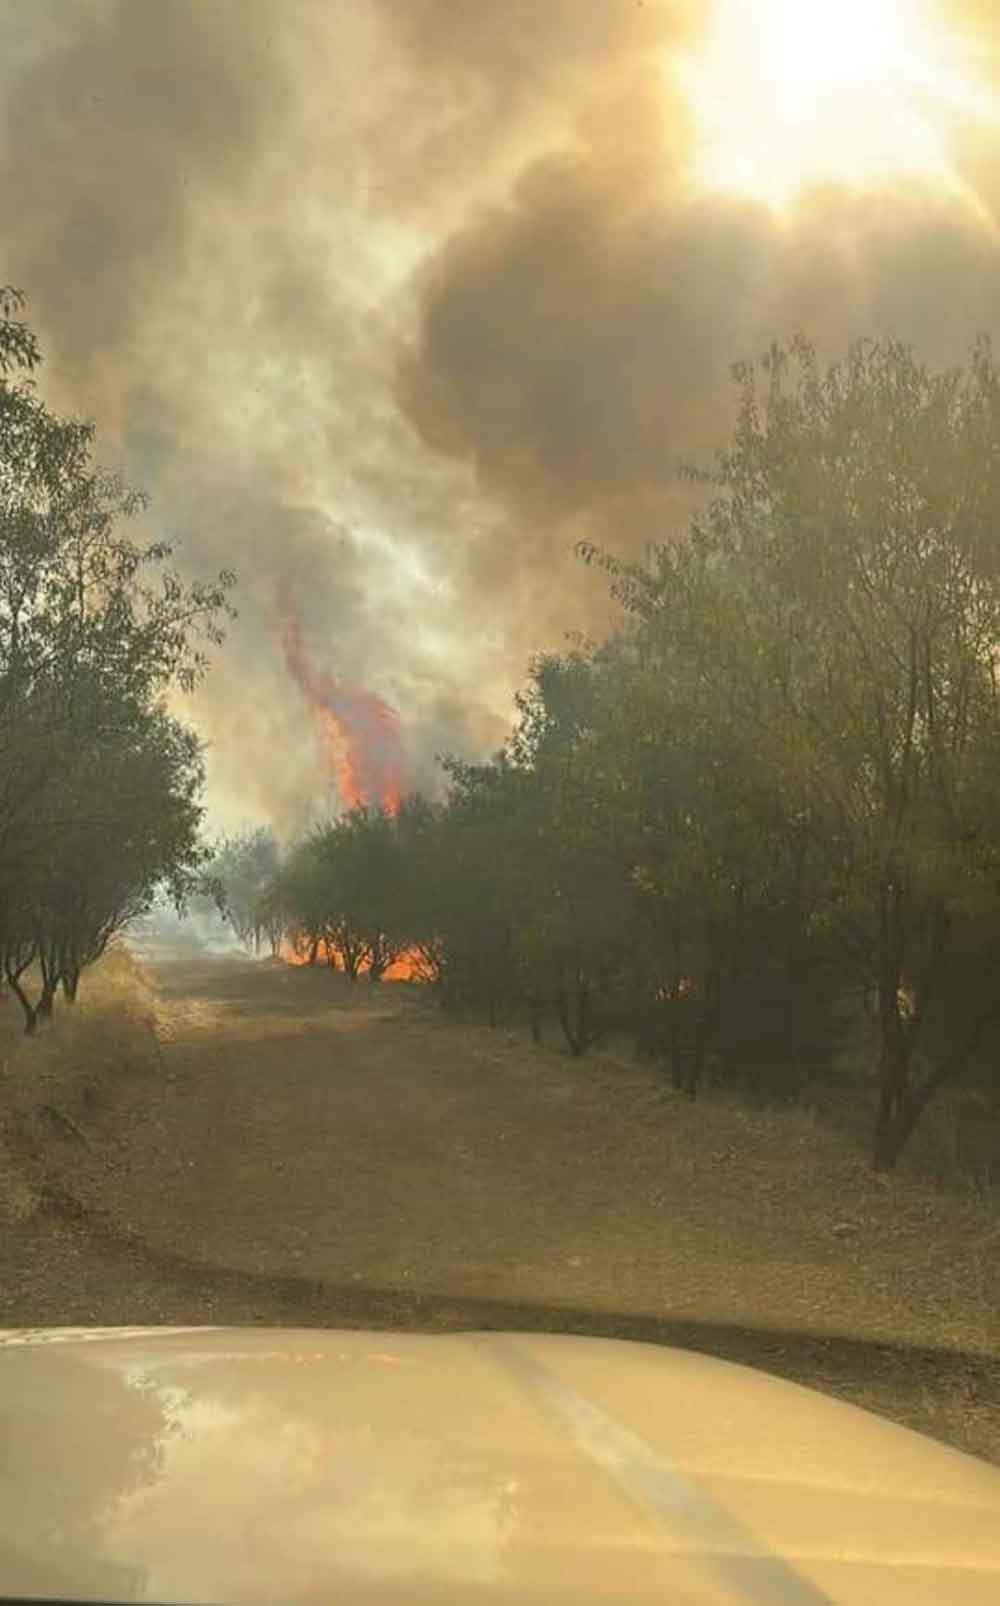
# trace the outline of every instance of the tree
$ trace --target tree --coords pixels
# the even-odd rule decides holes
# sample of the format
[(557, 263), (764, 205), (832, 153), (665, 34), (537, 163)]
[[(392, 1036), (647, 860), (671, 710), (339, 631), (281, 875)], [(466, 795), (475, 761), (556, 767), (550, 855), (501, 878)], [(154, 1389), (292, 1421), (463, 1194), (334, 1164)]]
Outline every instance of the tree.
[(432, 985), (442, 997), (446, 985), (448, 957), (441, 914), (441, 894), (449, 869), (444, 821), (446, 810), (417, 792), (402, 798), (396, 819), (398, 877), (394, 893), (399, 931), (404, 934), (413, 978)]
[(101, 957), (113, 935), (151, 907), (158, 887), (166, 887), (179, 908), (198, 881), (207, 851), (198, 841), (202, 810), (198, 800), (204, 779), (201, 750), (195, 735), (156, 707), (95, 750), (83, 741), (76, 743), (76, 761), (69, 777), (63, 776), (51, 806), (59, 827), (50, 831), (44, 856), (29, 862), (16, 901), (41, 969), (41, 991), (34, 1005), (17, 973), (17, 947), (8, 980), (22, 1007), (27, 1032), (50, 1015), (57, 988), (61, 982), (68, 1000), (75, 1001), (81, 970)]
[(734, 576), (715, 562), (706, 543), (693, 536), (657, 550), (648, 564), (627, 565), (585, 547), (583, 556), (608, 570), (627, 617), (616, 639), (601, 650), (590, 724), (589, 790), (603, 819), (634, 903), (626, 1008), (638, 1052), (666, 1064), (678, 1089), (694, 1097), (710, 1059), (733, 1059), (747, 1044), (751, 1015), (762, 1017), (767, 997), (781, 996), (784, 1025), (780, 1049), (794, 1050), (797, 1025), (811, 1026), (818, 947), (803, 940), (814, 879), (800, 828), (788, 811), (755, 734), (734, 702), (734, 687), (743, 685), (727, 663), (736, 634), (744, 628), (744, 605), (734, 590)]
[[(897, 340), (857, 343), (843, 362), (821, 372), (812, 346), (800, 339), (757, 365), (737, 368), (741, 410), (733, 440), (706, 478), (715, 493), (686, 547), (703, 592), (693, 623), (704, 639), (693, 649), (707, 704), (716, 703), (772, 784), (756, 806), (769, 831), (806, 843), (824, 888), (808, 918), (838, 950), (843, 973), (878, 997), (878, 1105), (873, 1134), (873, 1164), (891, 1168), (934, 1093), (961, 1070), (996, 1017), (998, 793), (1000, 718), (996, 676), (1000, 591), (996, 530), (1000, 501), (1000, 387), (989, 346), (980, 343), (965, 369), (932, 374)], [(964, 1006), (955, 1017), (956, 954), (966, 970), (971, 939), (986, 972), (987, 986), (967, 975)], [(948, 1000), (951, 1047), (934, 1055), (932, 1017)], [(632, 572), (624, 586), (634, 605), (647, 581)]]
[[(37, 397), (32, 376), (41, 358), (33, 333), (17, 316), (24, 301), (17, 291), (0, 290), (0, 953), (8, 982), (22, 1000), (30, 1030), (36, 1018), (20, 980), (37, 959), (43, 972), (40, 1005), (47, 1014), (60, 979), (74, 995), (81, 965), (103, 947), (102, 931), (113, 929), (145, 900), (150, 858), (131, 853), (142, 811), (154, 816), (166, 776), (178, 781), (185, 762), (197, 769), (195, 740), (165, 720), (159, 701), (172, 684), (190, 690), (208, 667), (203, 643), (220, 643), (233, 575), (224, 570), (215, 582), (186, 584), (168, 565), (172, 549), (166, 542), (137, 543), (123, 533), (123, 524), (142, 513), (146, 500), (92, 463), (93, 425), (56, 418)], [(167, 787), (156, 853), (160, 876), (178, 893), (193, 871), (193, 840), (187, 827), (194, 802), (183, 786), (176, 796)], [(97, 892), (116, 832), (124, 839), (118, 862), (138, 878), (125, 884), (116, 870)], [(137, 818), (126, 820), (107, 788), (113, 774)], [(153, 791), (139, 796), (140, 775)]]
[(214, 582), (185, 584), (168, 565), (173, 549), (167, 542), (138, 543), (122, 533), (122, 525), (145, 511), (146, 499), (92, 463), (94, 425), (56, 418), (37, 397), (31, 377), (41, 358), (31, 331), (14, 316), (23, 298), (10, 289), (0, 292), (0, 759), (0, 857), (13, 851), (16, 835), (40, 787), (61, 768), (64, 736), (88, 721), (92, 742), (101, 741), (103, 714), (117, 723), (122, 707), (143, 708), (173, 683), (190, 690), (206, 671), (208, 659), (201, 643), (219, 644), (234, 576), (223, 570)]
[(272, 892), (278, 875), (281, 853), (277, 837), (269, 825), (260, 825), (226, 835), (217, 841), (207, 868), (210, 875), (219, 888), (224, 916), (239, 941), (259, 952), (261, 937), (267, 931), (274, 935), (277, 913)]
[[(399, 820), (390, 812), (376, 807), (357, 807), (345, 815), (316, 825), (290, 850), (266, 894), (265, 905), (280, 911), (294, 949), (314, 964), (322, 954), (332, 968), (340, 968), (353, 983), (363, 971), (377, 984), (410, 941), (409, 924), (413, 912), (412, 879), (407, 877)], [(416, 820), (412, 803), (407, 817), (412, 828)]]
[(485, 1010), (493, 1025), (502, 1010), (516, 1018), (526, 1012), (537, 1040), (546, 1016), (556, 1016), (572, 1054), (581, 1055), (605, 1036), (620, 1004), (622, 976), (628, 968), (633, 901), (618, 850), (615, 829), (591, 770), (595, 662), (581, 649), (564, 658), (545, 654), (534, 662), (527, 687), (518, 699), (519, 720), (505, 748), (484, 765), (445, 760), (451, 790), (437, 821), (438, 850), (432, 899), (436, 972), (445, 1002), (467, 1001)]
[(394, 815), (378, 808), (360, 806), (320, 828), (315, 839), (324, 897), (324, 941), (329, 952), (352, 983), (366, 969), (372, 981), (377, 983), (407, 943), (398, 899), (399, 861)]
[(274, 901), (284, 912), (286, 933), (294, 951), (315, 965), (322, 954), (324, 961), (329, 957), (325, 948), (328, 926), (326, 885), (318, 832), (315, 827), (308, 835), (292, 845), (279, 867), (272, 885), (265, 893), (265, 898)]
[(507, 749), (520, 785), (520, 802), (510, 817), (517, 830), (513, 850), (518, 903), (514, 934), (522, 985), (529, 998), (535, 1035), (544, 1014), (554, 1012), (572, 1056), (579, 1056), (602, 1041), (613, 1026), (619, 1024), (634, 971), (636, 900), (623, 839), (623, 815), (615, 789), (605, 785), (603, 732), (609, 707), (608, 687), (617, 663), (619, 645), (613, 640), (599, 648), (578, 647), (566, 656), (544, 655), (533, 663), (527, 688), (518, 698), (519, 720)]
[(425, 924), (416, 927), (425, 936), (432, 933), (436, 948), (441, 1005), (450, 1010), (469, 1006), (485, 1010), (491, 1026), (496, 1026), (501, 1011), (516, 1002), (520, 992), (516, 945), (517, 927), (524, 914), (519, 896), (522, 866), (518, 837), (523, 785), (502, 753), (492, 763), (468, 764), (453, 757), (443, 760), (450, 784), (447, 798), (438, 818)]
[(403, 859), (398, 821), (394, 813), (378, 807), (366, 807), (353, 810), (344, 823), (344, 833), (349, 849), (343, 873), (350, 883), (361, 890), (360, 911), (357, 918), (365, 939), (363, 965), (372, 984), (378, 983), (407, 946), (408, 938), (403, 882)]

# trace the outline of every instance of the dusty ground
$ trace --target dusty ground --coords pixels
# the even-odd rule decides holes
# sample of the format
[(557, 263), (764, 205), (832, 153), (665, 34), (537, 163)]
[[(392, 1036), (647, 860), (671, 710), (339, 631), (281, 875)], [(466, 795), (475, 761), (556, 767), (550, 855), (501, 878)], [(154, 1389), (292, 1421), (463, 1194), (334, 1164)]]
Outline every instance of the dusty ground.
[(350, 989), (327, 973), (236, 959), (164, 959), (148, 948), (143, 972), (120, 953), (42, 1041), (25, 1048), (7, 1025), (4, 1068), (7, 1224), (0, 1253), (0, 1323), (206, 1321), (443, 1327), (550, 1327), (689, 1344), (820, 1386), (1000, 1462), (1000, 1210), (985, 1197), (955, 1196), (902, 1175), (883, 1186), (870, 1177), (863, 1159), (805, 1115), (752, 1114), (716, 1100), (693, 1106), (671, 1095), (656, 1074), (608, 1059), (577, 1064), (515, 1036), (446, 1022), (404, 986)]

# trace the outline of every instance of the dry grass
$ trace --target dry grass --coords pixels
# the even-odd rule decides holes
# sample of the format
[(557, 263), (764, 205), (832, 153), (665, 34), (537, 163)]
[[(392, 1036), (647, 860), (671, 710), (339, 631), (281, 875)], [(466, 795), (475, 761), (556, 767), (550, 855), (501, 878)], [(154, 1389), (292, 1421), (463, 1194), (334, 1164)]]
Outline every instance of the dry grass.
[[(448, 1022), (403, 986), (349, 989), (341, 979), (273, 963), (186, 965), (161, 973), (162, 989), (121, 949), (85, 978), (79, 1004), (33, 1044), (21, 1040), (11, 1011), (0, 1030), (5, 1107), (63, 1183), (103, 1219), (119, 1220), (158, 1252), (258, 1279), (225, 1307), (222, 1320), (266, 1320), (265, 1280), (293, 1273), (333, 1288), (359, 1286), (426, 1296), (450, 1311), (461, 1301), (494, 1300), (512, 1309), (592, 1314), (595, 1320), (690, 1322), (812, 1335), (821, 1346), (847, 1338), (995, 1360), (1000, 1353), (1000, 1208), (994, 1191), (942, 1184), (912, 1166), (885, 1180), (872, 1176), (859, 1141), (809, 1111), (751, 1109), (717, 1095), (692, 1103), (673, 1094), (656, 1072), (608, 1054), (578, 1063), (519, 1034)], [(906, 1370), (905, 1357), (895, 1368), (787, 1372), (1000, 1461), (1000, 1416), (971, 1373)], [(24, 1221), (34, 1208), (29, 1185), (10, 1172), (3, 1191), (7, 1221)], [(99, 1279), (91, 1308), (121, 1314), (121, 1292), (83, 1266), (80, 1275)], [(39, 1321), (52, 1306), (40, 1293)]]
[[(534, 1048), (522, 1034), (444, 1027), (455, 1043), (438, 1051), (467, 1056), (522, 1085), (529, 1106), (541, 1080), (568, 1108), (567, 1135), (581, 1138), (574, 1167), (585, 1173), (607, 1161), (615, 1166), (621, 1197), (605, 1201), (627, 1244), (666, 1236), (677, 1252), (669, 1258), (673, 1308), (704, 1318), (763, 1326), (785, 1326), (894, 1343), (926, 1345), (991, 1355), (1000, 1352), (1000, 1196), (965, 1186), (940, 1186), (906, 1166), (888, 1178), (873, 1175), (861, 1144), (838, 1132), (811, 1110), (750, 1108), (719, 1094), (691, 1101), (676, 1095), (657, 1073), (610, 1054), (574, 1064), (556, 1050)], [(606, 1299), (607, 1290), (585, 1290)]]
[[(56, 1018), (29, 1039), (24, 1035), (22, 1015), (14, 999), (9, 997), (0, 1009), (0, 1156), (0, 1219), (19, 1220), (30, 1210), (31, 1190), (9, 1156), (17, 1134), (44, 1141), (60, 1131), (73, 1134), (78, 1144), (88, 1146), (88, 1127), (114, 1105), (124, 1084), (138, 1074), (154, 1074), (161, 1058), (154, 1029), (157, 1008), (156, 993), (140, 964), (125, 947), (114, 948), (82, 979), (79, 1002), (71, 1007), (58, 1000)], [(37, 990), (37, 978), (29, 976), (29, 986)]]

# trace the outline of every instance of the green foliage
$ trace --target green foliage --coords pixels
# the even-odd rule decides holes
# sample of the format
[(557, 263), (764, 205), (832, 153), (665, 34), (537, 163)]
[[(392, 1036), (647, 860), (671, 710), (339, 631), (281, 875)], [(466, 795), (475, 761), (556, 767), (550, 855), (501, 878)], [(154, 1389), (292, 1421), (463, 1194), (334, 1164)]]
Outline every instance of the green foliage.
[[(37, 397), (32, 376), (41, 359), (34, 334), (19, 317), (21, 295), (0, 289), (0, 961), (8, 984), (21, 1002), (28, 1031), (49, 1012), (58, 983), (74, 998), (81, 968), (100, 955), (113, 933), (148, 905), (160, 885), (181, 905), (197, 884), (204, 854), (199, 844), (201, 756), (195, 737), (163, 712), (162, 697), (171, 686), (193, 687), (208, 667), (203, 643), (219, 643), (233, 576), (225, 571), (212, 583), (185, 584), (169, 566), (169, 544), (134, 542), (122, 529), (145, 510), (144, 498), (92, 463), (93, 425), (56, 418)], [(36, 961), (43, 977), (40, 998), (32, 1004), (22, 979)]]
[(880, 1102), (874, 1142), (875, 1163), (890, 1166), (933, 1092), (961, 1068), (997, 1006), (970, 976), (961, 1026), (946, 1055), (928, 1053), (953, 953), (973, 919), (981, 967), (994, 975), (999, 909), (996, 893), (998, 705), (995, 662), (1000, 618), (996, 532), (1000, 510), (1000, 386), (988, 345), (978, 345), (966, 370), (932, 375), (899, 342), (857, 344), (843, 363), (822, 374), (806, 341), (772, 353), (759, 372), (739, 370), (742, 408), (732, 447), (719, 458), (714, 499), (700, 532), (738, 582), (749, 626), (734, 636), (742, 714), (788, 806), (798, 814), (828, 883), (816, 911), (857, 983), (877, 990), (880, 1003)]
[(629, 565), (585, 546), (582, 557), (606, 569), (623, 618), (611, 640), (535, 661), (508, 746), (488, 764), (447, 763), (450, 794), (406, 845), (407, 927), (445, 1001), (541, 1023), (556, 1017), (573, 1054), (624, 1028), (692, 1094), (706, 1072), (793, 1087), (833, 1058), (847, 1010), (872, 998), (879, 1032), (874, 1163), (891, 1166), (928, 1101), (995, 1035), (1000, 898), (1000, 705), (996, 694), (1000, 606), (1000, 387), (988, 344), (977, 345), (965, 369), (932, 374), (898, 341), (861, 342), (826, 372), (805, 339), (735, 371), (740, 403), (734, 438), (702, 480), (710, 494), (687, 534)]
[(377, 983), (408, 944), (407, 908), (402, 869), (401, 821), (386, 810), (358, 807), (345, 816), (317, 826), (291, 850), (274, 881), (269, 894), (283, 913), (289, 938), (299, 954), (315, 963), (321, 955), (354, 982), (363, 971)]
[[(995, 1011), (998, 706), (996, 688), (1000, 389), (988, 346), (980, 344), (966, 370), (932, 375), (897, 341), (862, 343), (825, 374), (807, 341), (736, 372), (742, 402), (733, 441), (704, 479), (716, 493), (684, 542), (654, 553), (648, 566), (620, 566), (589, 549), (584, 556), (604, 563), (634, 628), (635, 658), (655, 679), (644, 705), (635, 688), (619, 703), (624, 727), (640, 707), (637, 740), (689, 790), (685, 804), (642, 877), (654, 893), (696, 900), (726, 989), (746, 968), (733, 946), (784, 945), (803, 979), (828, 972), (828, 988), (877, 994), (881, 1032), (875, 1163), (891, 1166), (930, 1096), (965, 1063)], [(948, 975), (958, 950), (966, 949), (961, 1010)], [(950, 1024), (951, 1049), (934, 1053), (935, 1014)], [(970, 934), (986, 986), (967, 969)]]
[(225, 836), (217, 843), (204, 869), (216, 903), (239, 941), (259, 951), (262, 936), (281, 923), (272, 891), (278, 872), (281, 854), (278, 841), (270, 826), (259, 826)]

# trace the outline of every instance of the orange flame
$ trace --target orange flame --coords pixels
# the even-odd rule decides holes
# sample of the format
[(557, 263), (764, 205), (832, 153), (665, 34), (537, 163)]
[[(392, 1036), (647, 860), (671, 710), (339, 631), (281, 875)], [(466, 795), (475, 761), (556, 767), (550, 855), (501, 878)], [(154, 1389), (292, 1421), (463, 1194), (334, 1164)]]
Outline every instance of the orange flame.
[(408, 981), (424, 979), (420, 963), (420, 957), (416, 950), (406, 950), (385, 970), (383, 979)]
[[(423, 979), (417, 950), (405, 950), (383, 973), (383, 980), (406, 981)], [(291, 942), (285, 940), (279, 946), (279, 957), (289, 964), (299, 967), (307, 966), (310, 962), (309, 951), (297, 949)], [(325, 966), (338, 970), (342, 969), (335, 953), (332, 957), (325, 943), (320, 943), (317, 950), (316, 959), (317, 966)], [(360, 973), (365, 975), (367, 967), (363, 965)]]
[(306, 655), (297, 618), (289, 607), (284, 612), (283, 643), (287, 668), (312, 705), (322, 738), (327, 766), (333, 773), (340, 797), (348, 808), (376, 803), (393, 813), (399, 812), (402, 770), (399, 722), (395, 710), (376, 694), (316, 671)]

